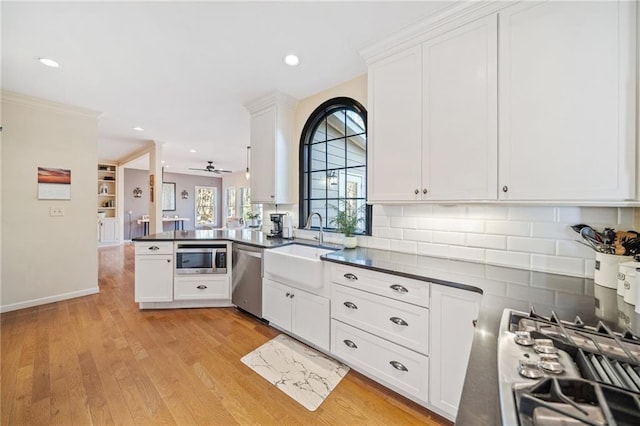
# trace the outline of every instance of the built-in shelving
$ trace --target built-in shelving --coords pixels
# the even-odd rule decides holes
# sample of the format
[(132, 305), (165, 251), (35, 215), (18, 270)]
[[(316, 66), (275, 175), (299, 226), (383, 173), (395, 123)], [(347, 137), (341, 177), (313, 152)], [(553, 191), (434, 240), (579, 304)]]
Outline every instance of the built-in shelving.
[(99, 218), (101, 213), (105, 213), (105, 217), (109, 218), (116, 217), (117, 196), (116, 179), (117, 166), (113, 164), (98, 163), (97, 168), (97, 184), (96, 188), (97, 196), (97, 210)]

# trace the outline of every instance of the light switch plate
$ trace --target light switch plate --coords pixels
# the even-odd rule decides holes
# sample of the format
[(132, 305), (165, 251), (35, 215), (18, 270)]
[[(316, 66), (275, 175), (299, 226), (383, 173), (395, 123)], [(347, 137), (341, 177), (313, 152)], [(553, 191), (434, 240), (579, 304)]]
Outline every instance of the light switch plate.
[(64, 208), (60, 207), (51, 207), (50, 210), (50, 216), (64, 216)]

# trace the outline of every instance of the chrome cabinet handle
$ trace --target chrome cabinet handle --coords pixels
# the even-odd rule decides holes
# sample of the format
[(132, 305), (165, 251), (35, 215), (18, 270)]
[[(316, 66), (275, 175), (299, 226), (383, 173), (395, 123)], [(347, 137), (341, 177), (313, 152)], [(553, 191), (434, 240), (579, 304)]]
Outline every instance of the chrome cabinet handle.
[(159, 247), (157, 246), (151, 246), (147, 249), (154, 251), (159, 250)]
[(408, 369), (401, 363), (397, 361), (390, 361), (390, 364), (396, 369), (400, 371), (408, 372)]
[(346, 307), (353, 310), (357, 310), (358, 308), (354, 303), (347, 301), (343, 303)]
[(172, 261), (169, 259), (167, 259), (167, 263), (170, 263)]
[(414, 192), (417, 196), (419, 194), (419, 190), (417, 189), (415, 189)]
[(395, 284), (390, 286), (391, 289), (399, 293), (408, 293), (408, 289), (401, 285)]
[(291, 293), (289, 297), (292, 298), (294, 298), (295, 294)]
[(343, 340), (344, 344), (350, 348), (355, 349), (359, 348), (358, 347), (353, 341), (346, 339), (347, 340)]
[(428, 191), (425, 187), (422, 192), (424, 193), (422, 194), (427, 194), (428, 192)]
[(353, 281), (358, 280), (357, 276), (351, 273), (345, 273), (344, 276), (347, 279)]
[(289, 292), (287, 292), (285, 296), (286, 297), (290, 297), (291, 293)]
[(472, 324), (474, 328), (477, 326), (477, 319), (473, 319), (475, 320), (472, 320)]
[(404, 326), (408, 326), (408, 323), (404, 320), (402, 318), (396, 317), (392, 317), (388, 319), (396, 325)]
[(200, 289), (207, 289), (207, 286), (205, 285), (199, 285), (195, 288)]
[(508, 192), (508, 186), (506, 185), (504, 186), (503, 186), (502, 190), (504, 193)]

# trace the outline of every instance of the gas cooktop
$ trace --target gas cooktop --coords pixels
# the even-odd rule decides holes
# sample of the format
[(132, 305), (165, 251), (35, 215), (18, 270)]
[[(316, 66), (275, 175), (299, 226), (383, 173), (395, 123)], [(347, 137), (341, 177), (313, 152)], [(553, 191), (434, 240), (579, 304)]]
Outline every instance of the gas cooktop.
[(529, 314), (506, 309), (502, 315), (498, 345), (498, 366), (501, 408), (503, 424), (527, 426), (588, 424), (597, 425), (640, 425), (640, 338), (628, 330), (623, 333), (612, 332), (602, 321), (593, 326), (587, 325), (578, 317), (572, 322), (562, 321), (553, 313), (549, 318), (538, 315), (533, 309)]

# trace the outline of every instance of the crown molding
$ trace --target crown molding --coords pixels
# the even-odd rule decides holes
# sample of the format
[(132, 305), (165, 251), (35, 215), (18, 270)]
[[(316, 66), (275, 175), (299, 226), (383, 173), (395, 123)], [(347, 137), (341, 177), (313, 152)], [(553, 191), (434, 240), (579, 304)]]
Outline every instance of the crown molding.
[(360, 54), (365, 60), (368, 65), (388, 56), (419, 44), (440, 34), (458, 27), (474, 20), (481, 18), (518, 2), (519, 1), (491, 0), (481, 0), (477, 1), (465, 1), (457, 2), (422, 21), (412, 25), (390, 36), (376, 42), (360, 50)]
[(3, 102), (35, 108), (43, 109), (86, 116), (94, 118), (98, 118), (103, 113), (93, 110), (64, 104), (19, 93), (5, 90), (3, 89), (0, 93)]
[(298, 103), (298, 100), (290, 96), (278, 91), (275, 91), (268, 94), (248, 102), (244, 106), (250, 113), (254, 113), (273, 105), (278, 104), (289, 108), (294, 109)]

